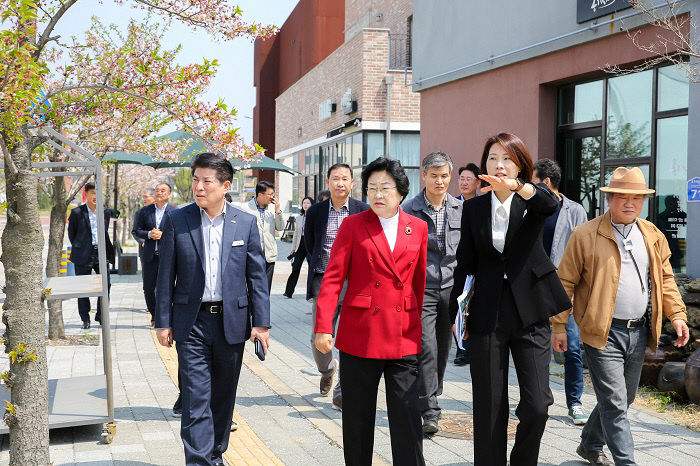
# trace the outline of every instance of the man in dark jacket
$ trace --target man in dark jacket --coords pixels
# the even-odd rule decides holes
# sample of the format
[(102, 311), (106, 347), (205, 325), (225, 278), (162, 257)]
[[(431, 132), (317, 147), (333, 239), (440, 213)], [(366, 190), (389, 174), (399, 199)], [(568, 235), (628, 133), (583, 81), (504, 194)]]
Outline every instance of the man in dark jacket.
[[(312, 205), (306, 215), (304, 230), (304, 238), (310, 265), (309, 269), (307, 287), (307, 300), (313, 299), (312, 312), (312, 322), (310, 335), (312, 352), (318, 369), (321, 373), (320, 390), (321, 395), (326, 396), (330, 391), (333, 385), (333, 379), (338, 367), (338, 361), (333, 359), (332, 351), (325, 354), (318, 351), (314, 344), (314, 333), (316, 314), (316, 300), (319, 294), (322, 279), (329, 259), (332, 246), (341, 223), (347, 216), (367, 210), (369, 207), (366, 203), (350, 198), (354, 182), (351, 168), (346, 164), (334, 164), (329, 168), (327, 182), (331, 195), (331, 199)], [(339, 382), (333, 393), (333, 405), (337, 408), (342, 408), (342, 400)], [(344, 290), (341, 294), (333, 321), (336, 325), (342, 302)]]
[[(84, 188), (86, 199), (86, 203), (72, 209), (68, 221), (68, 236), (72, 246), (71, 248), (70, 261), (74, 264), (76, 275), (89, 275), (94, 271), (99, 274), (99, 270), (96, 202), (97, 198), (94, 183), (87, 183)], [(84, 329), (90, 329), (89, 313), (90, 309), (90, 298), (78, 298), (78, 308)], [(114, 248), (107, 233), (111, 209), (104, 209), (105, 236), (107, 259), (108, 263), (114, 263)], [(101, 299), (98, 297), (98, 302), (95, 321), (101, 323)], [(107, 273), (108, 283), (110, 287), (109, 276), (109, 271), (104, 271)]]
[(142, 208), (138, 211), (135, 223), (131, 234), (144, 242), (140, 255), (142, 260), (143, 291), (148, 311), (151, 317), (151, 326), (155, 325), (154, 320), (156, 299), (155, 292), (159, 261), (159, 241), (162, 234), (160, 226), (166, 213), (176, 209), (176, 207), (168, 203), (171, 192), (171, 187), (167, 182), (156, 185), (155, 192), (155, 202)]
[(418, 358), (419, 368), (419, 404), (423, 419), (423, 433), (433, 434), (438, 431), (438, 421), (441, 411), (436, 398), (442, 394), (443, 380), (452, 340), (452, 322), (449, 315), (449, 299), (453, 283), (453, 273), (456, 262), (456, 251), (460, 240), (462, 203), (447, 192), (453, 167), (450, 156), (440, 151), (427, 155), (422, 162), (422, 177), (426, 188), (412, 199), (405, 202), (403, 208), (405, 212), (428, 222), (428, 246), (426, 286), (421, 318), (422, 330), (422, 351)]

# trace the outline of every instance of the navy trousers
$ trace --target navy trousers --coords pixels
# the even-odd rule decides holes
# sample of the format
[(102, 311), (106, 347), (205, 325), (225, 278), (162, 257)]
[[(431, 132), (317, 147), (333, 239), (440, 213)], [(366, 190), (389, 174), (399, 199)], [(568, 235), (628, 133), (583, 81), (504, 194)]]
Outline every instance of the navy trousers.
[(186, 341), (176, 343), (181, 383), (182, 408), (181, 433), (187, 465), (209, 466), (227, 450), (237, 387), (242, 361), (245, 342), (231, 345), (226, 342), (224, 334), (222, 314), (212, 314), (205, 310), (200, 310), (196, 321)]
[(156, 302), (156, 298), (155, 291), (158, 272), (159, 260), (159, 256), (155, 255), (152, 261), (142, 261), (142, 267), (143, 289), (147, 308), (152, 320), (154, 319)]
[[(91, 275), (93, 271), (97, 274), (100, 274), (99, 265), (99, 261), (97, 249), (93, 249), (90, 264), (74, 264), (75, 271), (76, 275)], [(90, 320), (89, 316), (90, 306), (90, 298), (78, 298), (78, 309), (82, 322), (89, 322)], [(98, 298), (97, 305), (97, 309), (95, 317), (95, 321), (101, 323), (101, 313), (102, 309), (101, 298)], [(111, 290), (111, 282), (109, 272), (107, 272), (108, 290)]]

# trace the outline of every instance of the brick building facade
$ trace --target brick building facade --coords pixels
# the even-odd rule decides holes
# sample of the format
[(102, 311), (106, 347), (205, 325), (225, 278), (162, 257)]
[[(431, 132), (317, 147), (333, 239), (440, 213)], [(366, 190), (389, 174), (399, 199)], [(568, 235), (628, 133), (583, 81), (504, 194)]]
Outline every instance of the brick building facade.
[[(299, 176), (277, 173), (276, 178), (278, 195), (284, 208), (298, 205), (305, 194), (315, 197), (325, 187), (325, 173), (328, 167), (337, 162), (345, 162), (352, 166), (356, 179), (366, 163), (384, 154), (388, 103), (390, 99), (391, 155), (399, 159), (409, 170), (413, 191), (418, 189), (420, 106), (419, 95), (404, 83), (411, 81), (410, 54), (411, 1), (345, 0), (344, 5), (344, 29), (327, 29), (322, 33), (335, 38), (339, 33), (345, 40), (314, 66), (307, 70), (284, 89), (280, 89), (274, 104), (274, 146), (266, 146), (269, 155), (300, 172)], [(266, 118), (255, 119), (256, 133), (271, 132), (269, 113)], [(284, 81), (269, 74), (256, 76), (256, 88), (264, 87), (266, 80)], [(264, 67), (265, 56), (256, 54), (256, 72)], [(388, 99), (386, 77), (393, 78)], [(353, 195), (361, 198), (359, 181)], [(286, 22), (282, 27), (279, 36), (285, 35)], [(285, 59), (280, 52), (278, 62)]]

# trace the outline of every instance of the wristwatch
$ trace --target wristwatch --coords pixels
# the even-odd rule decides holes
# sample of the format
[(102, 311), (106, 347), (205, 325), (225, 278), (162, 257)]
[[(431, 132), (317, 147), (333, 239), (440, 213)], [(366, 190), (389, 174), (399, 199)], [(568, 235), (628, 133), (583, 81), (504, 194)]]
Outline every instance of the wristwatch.
[(524, 183), (520, 178), (516, 178), (516, 182), (518, 183), (516, 188), (511, 191), (515, 192), (518, 192), (523, 188), (524, 184)]

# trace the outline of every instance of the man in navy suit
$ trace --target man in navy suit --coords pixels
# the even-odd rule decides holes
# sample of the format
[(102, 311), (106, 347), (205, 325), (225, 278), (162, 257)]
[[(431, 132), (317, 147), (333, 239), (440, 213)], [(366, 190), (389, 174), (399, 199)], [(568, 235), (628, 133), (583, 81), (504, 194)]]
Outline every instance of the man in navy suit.
[[(321, 377), (319, 389), (322, 396), (327, 396), (333, 386), (333, 380), (338, 367), (338, 361), (334, 359), (331, 352), (324, 354), (317, 349), (314, 343), (315, 336), (313, 330), (315, 326), (316, 314), (316, 302), (319, 295), (322, 279), (329, 261), (332, 246), (341, 223), (347, 216), (368, 210), (369, 205), (350, 197), (354, 182), (351, 168), (348, 164), (339, 163), (330, 167), (327, 174), (327, 184), (330, 190), (330, 199), (318, 203), (311, 206), (305, 215), (304, 238), (310, 265), (308, 274), (307, 289), (307, 300), (313, 299), (312, 310), (311, 343), (312, 352)], [(333, 392), (332, 403), (335, 408), (342, 409), (342, 396), (339, 382)], [(343, 287), (333, 321), (335, 327), (342, 304), (345, 289)]]
[(203, 152), (194, 159), (191, 166), (193, 175), (192, 182), (195, 202), (165, 214), (159, 246), (160, 262), (157, 283), (156, 327), (159, 343), (169, 348), (176, 340), (181, 381), (182, 407), (181, 433), (187, 465), (223, 465), (222, 454), (227, 450), (245, 340), (259, 340), (265, 353), (269, 343), (270, 309), (265, 263), (255, 217), (240, 210), (225, 202), (225, 195), (230, 189), (233, 172), (232, 164), (219, 155)]
[[(89, 275), (93, 272), (100, 274), (99, 265), (97, 239), (97, 221), (96, 204), (97, 198), (94, 182), (85, 184), (84, 190), (87, 202), (71, 210), (68, 221), (68, 235), (71, 245), (70, 261), (74, 264), (76, 275)], [(107, 261), (113, 264), (115, 252), (107, 232), (112, 209), (104, 209), (105, 238)], [(90, 320), (89, 316), (90, 306), (90, 298), (78, 298), (78, 310), (85, 330), (90, 328)], [(101, 298), (98, 298), (98, 302), (95, 321), (101, 324)], [(111, 287), (107, 270), (108, 285)]]
[(154, 318), (156, 301), (155, 292), (159, 263), (159, 243), (162, 233), (160, 227), (166, 213), (176, 209), (176, 207), (168, 203), (171, 192), (171, 186), (167, 183), (161, 183), (156, 186), (154, 193), (154, 203), (140, 209), (137, 213), (136, 220), (132, 232), (133, 236), (145, 242), (140, 251), (142, 263), (142, 270), (143, 288), (147, 309), (151, 316), (151, 327), (155, 323)]

